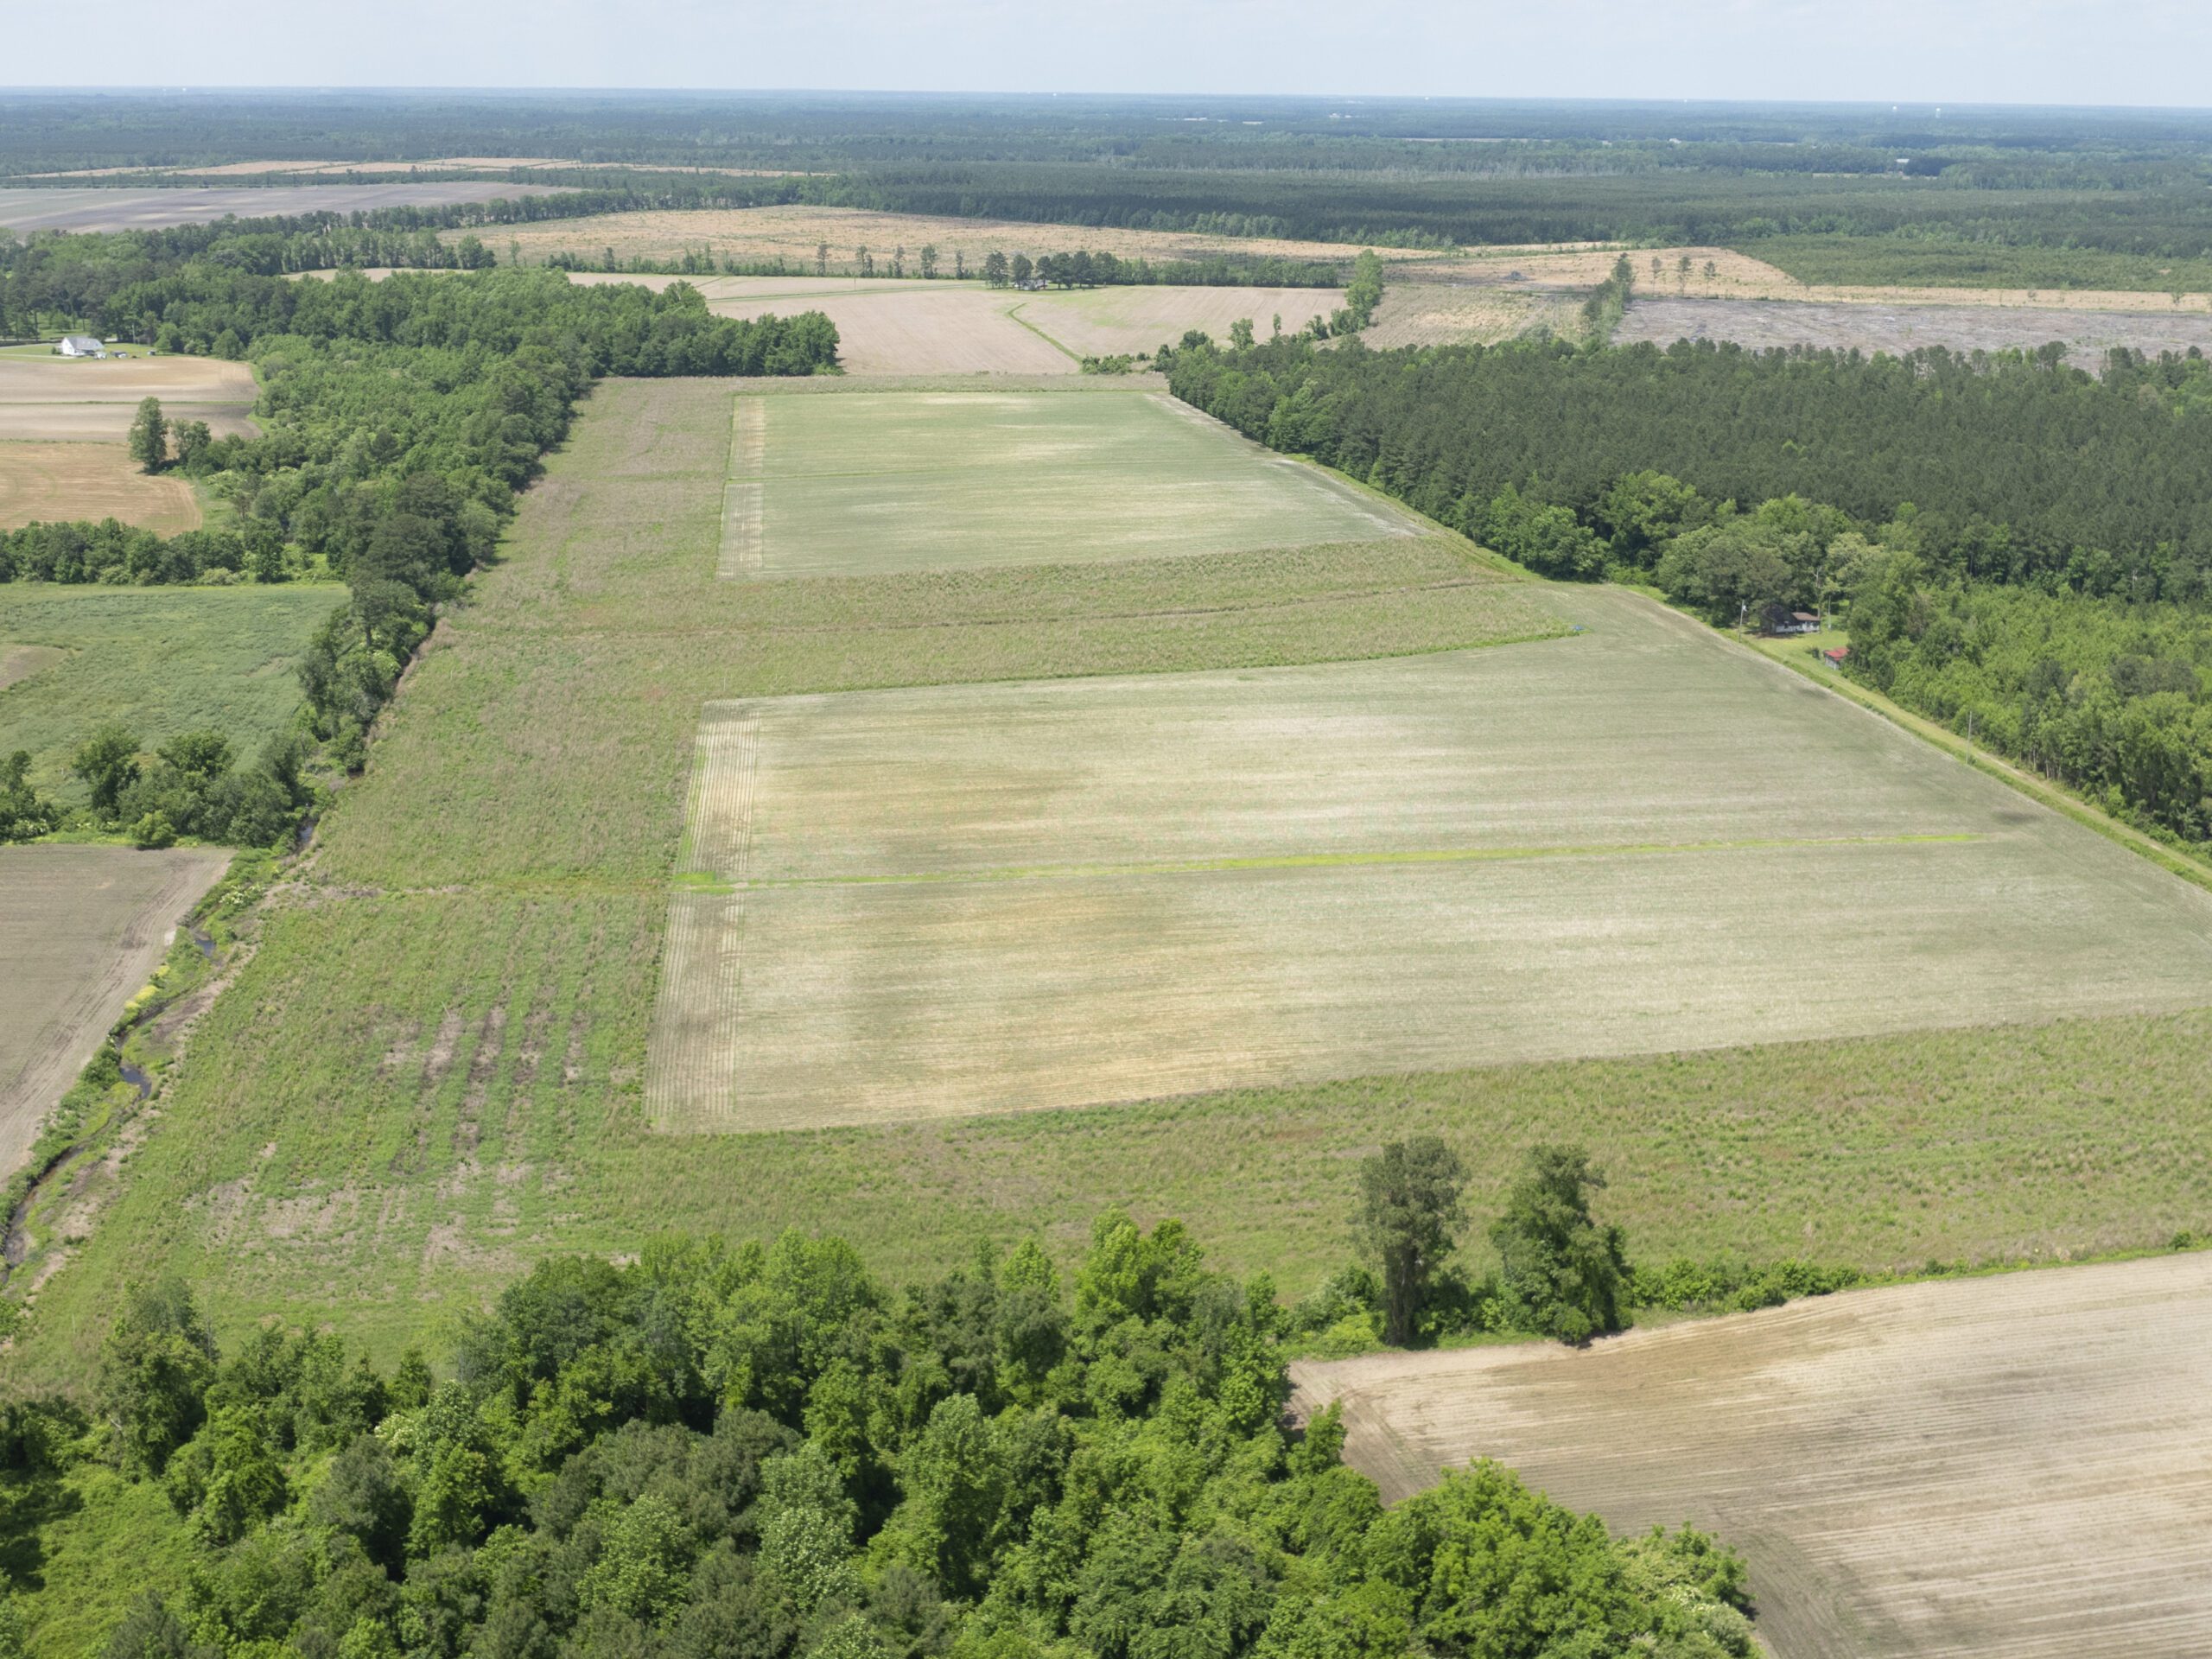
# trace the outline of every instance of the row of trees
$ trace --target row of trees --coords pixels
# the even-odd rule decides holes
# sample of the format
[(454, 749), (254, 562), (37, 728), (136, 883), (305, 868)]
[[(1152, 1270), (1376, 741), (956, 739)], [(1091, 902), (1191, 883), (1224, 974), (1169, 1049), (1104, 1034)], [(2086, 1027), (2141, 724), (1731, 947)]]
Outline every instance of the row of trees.
[[(1109, 252), (1082, 251), (1040, 256), (1033, 261), (1026, 253), (1008, 255), (995, 250), (986, 256), (979, 272), (988, 286), (1005, 287), (1033, 281), (1067, 288), (1118, 285), (1333, 287), (1343, 278), (1342, 270), (1333, 263), (1262, 256), (1153, 262), (1141, 257), (1123, 260)], [(923, 274), (932, 274), (925, 262)]]
[(1561, 508), (1605, 541), (1606, 497), (1624, 477), (1653, 471), (1682, 481), (1708, 501), (1753, 502), (1792, 495), (1831, 505), (1868, 531), (1915, 503), (1921, 554), (1933, 569), (1967, 578), (2061, 586), (2091, 594), (2192, 600), (2204, 594), (2212, 558), (2212, 365), (2201, 357), (2112, 353), (2101, 378), (2065, 367), (2062, 348), (1991, 359), (1928, 349), (1901, 359), (1824, 352), (1756, 353), (1706, 343), (1589, 351), (1560, 341), (1377, 353), (1355, 349), (1318, 351), (1291, 339), (1239, 351), (1179, 353), (1171, 382), (1179, 395), (1276, 448), (1313, 455), (1383, 488), (1433, 516), (1479, 535), (1501, 498)]
[[(111, 1659), (279, 1653), (459, 1659), (460, 1655), (1004, 1659), (1566, 1655), (1718, 1659), (1752, 1652), (1741, 1561), (1690, 1530), (1620, 1540), (1481, 1463), (1386, 1513), (1373, 1484), (1341, 1462), (1344, 1427), (1332, 1409), (1299, 1431), (1286, 1424), (1285, 1315), (1264, 1277), (1243, 1283), (1210, 1268), (1183, 1227), (1103, 1216), (1070, 1286), (1033, 1243), (894, 1295), (842, 1241), (787, 1235), (770, 1246), (662, 1239), (626, 1268), (571, 1257), (544, 1262), (466, 1325), (443, 1367), (412, 1351), (385, 1374), (330, 1335), (264, 1327), (225, 1354), (188, 1294), (174, 1285), (135, 1292), (105, 1344), (88, 1413), (54, 1399), (0, 1407), (0, 1477), (18, 1550), (35, 1549), (69, 1467), (98, 1458), (164, 1490), (189, 1534), (188, 1569), (156, 1584), (107, 1641)], [(128, 1503), (127, 1488), (89, 1487), (94, 1506)]]

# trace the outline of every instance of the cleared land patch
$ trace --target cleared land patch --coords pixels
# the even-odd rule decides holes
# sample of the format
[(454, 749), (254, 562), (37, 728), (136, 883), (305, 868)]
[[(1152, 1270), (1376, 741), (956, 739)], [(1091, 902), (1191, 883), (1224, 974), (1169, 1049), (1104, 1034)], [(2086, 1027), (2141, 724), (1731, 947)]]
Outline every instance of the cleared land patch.
[(170, 421), (204, 420), (216, 435), (254, 434), (249, 414), (258, 391), (250, 368), (243, 363), (181, 355), (85, 359), (0, 353), (0, 441), (122, 442), (143, 397), (159, 397)]
[(1747, 1556), (1764, 1637), (1789, 1659), (2070, 1659), (2083, 1654), (2189, 1655), (2212, 1649), (2212, 1578), (2202, 1570), (2212, 1439), (2201, 1403), (2212, 1356), (2212, 1253), (1857, 1292), (1751, 1314), (1633, 1332), (1585, 1351), (1522, 1346), (1294, 1366), (1303, 1408), (1343, 1402), (1349, 1459), (1395, 1500), (1433, 1483), (1441, 1467), (1493, 1457), (1567, 1504), (1598, 1509), (1618, 1531), (1688, 1521), (1721, 1534)]
[[(1351, 541), (1416, 531), (1406, 513), (1311, 467), (1265, 453), (1223, 426), (1158, 394), (1134, 391), (1120, 396), (1064, 397), (1052, 393), (889, 393), (868, 397), (764, 398), (759, 571), (766, 575), (849, 574), (1229, 551)], [(725, 519), (723, 569), (746, 572), (749, 518), (741, 510)]]
[(190, 483), (180, 476), (148, 475), (119, 445), (99, 443), (0, 442), (0, 529), (16, 529), (35, 521), (99, 520), (111, 518), (167, 536), (200, 527), (203, 517)]
[(82, 798), (82, 785), (67, 771), (69, 750), (103, 721), (122, 721), (150, 748), (183, 732), (210, 728), (225, 731), (240, 755), (252, 756), (270, 736), (287, 726), (302, 702), (296, 663), (316, 626), (345, 601), (345, 589), (334, 584), (135, 588), (0, 583), (0, 639), (49, 652), (43, 671), (0, 690), (0, 754), (26, 748), (33, 754), (32, 778), (41, 789), (71, 803)]
[(403, 205), (438, 206), (556, 192), (556, 187), (507, 181), (425, 179), (421, 181), (254, 188), (0, 188), (0, 227), (17, 231), (111, 232), (208, 223), (232, 215), (244, 219), (296, 215), (327, 211), (343, 213)]
[(229, 854), (207, 849), (143, 852), (111, 846), (0, 847), (0, 940), (6, 940), (8, 995), (0, 999), (0, 1173), (13, 1173), (32, 1142), (41, 1120), (55, 1104), (161, 958), (171, 928), (227, 867)]
[(2076, 308), (1810, 302), (1741, 302), (1663, 298), (1634, 298), (1612, 337), (1615, 344), (1642, 340), (1667, 344), (1681, 339), (1732, 341), (1753, 349), (1801, 346), (1901, 354), (1935, 345), (1960, 352), (2032, 349), (2050, 342), (2063, 342), (2074, 365), (2094, 371), (2107, 351), (2120, 346), (2153, 354), (2212, 346), (2212, 318), (2202, 310), (2096, 312)]
[(1546, 329), (1565, 335), (1579, 332), (1580, 297), (1560, 291), (1513, 291), (1495, 288), (1427, 282), (1389, 285), (1374, 321), (1358, 337), (1370, 348), (1495, 342)]
[[(716, 257), (750, 263), (785, 259), (795, 271), (815, 270), (819, 247), (827, 243), (830, 270), (844, 275), (856, 269), (858, 249), (868, 248), (880, 269), (887, 265), (895, 248), (903, 246), (912, 270), (924, 245), (938, 247), (941, 270), (950, 272), (957, 251), (972, 272), (991, 251), (1034, 255), (1084, 251), (1160, 261), (1211, 257), (1271, 256), (1350, 263), (1359, 251), (1358, 245), (910, 214), (796, 204), (730, 209), (648, 210), (500, 227), (500, 236), (519, 243), (524, 262), (539, 262), (561, 251), (595, 256), (610, 246), (620, 258), (671, 259), (705, 247)], [(1386, 261), (1434, 257), (1414, 251), (1378, 249)]]
[[(1381, 664), (728, 702), (707, 709), (648, 1100), (664, 1127), (747, 1130), (1060, 1105), (1385, 1071), (2189, 1007), (2212, 1002), (2212, 898), (1632, 595), (1552, 591), (1547, 597), (1589, 632), (1572, 639)], [(1778, 895), (1824, 895), (1818, 949), (1770, 925)]]
[(1344, 302), (1342, 289), (1222, 287), (1123, 286), (1019, 295), (1013, 302), (1013, 315), (1078, 355), (1137, 354), (1179, 340), (1185, 331), (1195, 328), (1225, 344), (1232, 325), (1240, 319), (1251, 321), (1258, 338), (1266, 340), (1278, 317), (1283, 332), (1295, 334), (1314, 317), (1325, 317)]

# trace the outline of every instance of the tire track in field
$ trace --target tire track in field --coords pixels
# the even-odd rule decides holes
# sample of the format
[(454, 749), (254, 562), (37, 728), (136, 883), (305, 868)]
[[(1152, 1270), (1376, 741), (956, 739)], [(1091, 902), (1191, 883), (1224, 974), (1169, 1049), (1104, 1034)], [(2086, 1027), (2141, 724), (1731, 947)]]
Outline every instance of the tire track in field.
[(751, 707), (711, 708), (703, 712), (696, 745), (685, 845), (678, 877), (709, 878), (713, 890), (679, 891), (672, 896), (649, 1046), (646, 1105), (649, 1121), (658, 1130), (698, 1128), (724, 1116), (735, 1093), (752, 820), (758, 768), (760, 716)]
[(762, 398), (740, 396), (734, 400), (730, 444), (724, 490), (717, 575), (721, 580), (743, 580), (758, 575), (761, 568), (765, 482), (766, 404)]

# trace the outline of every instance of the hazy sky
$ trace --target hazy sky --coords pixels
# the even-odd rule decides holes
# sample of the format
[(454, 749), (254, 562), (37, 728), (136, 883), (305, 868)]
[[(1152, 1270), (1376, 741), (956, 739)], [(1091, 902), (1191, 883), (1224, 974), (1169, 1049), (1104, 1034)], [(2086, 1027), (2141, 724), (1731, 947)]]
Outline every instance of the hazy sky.
[(0, 83), (83, 85), (87, 60), (116, 86), (493, 86), (1334, 93), (2207, 105), (2212, 7), (2198, 0), (1590, 0), (1567, 5), (1473, 0), (376, 0), (348, 5), (325, 0), (111, 0), (99, 10), (97, 52), (88, 55), (30, 29), (31, 0), (0, 0), (0, 17), (22, 13)]

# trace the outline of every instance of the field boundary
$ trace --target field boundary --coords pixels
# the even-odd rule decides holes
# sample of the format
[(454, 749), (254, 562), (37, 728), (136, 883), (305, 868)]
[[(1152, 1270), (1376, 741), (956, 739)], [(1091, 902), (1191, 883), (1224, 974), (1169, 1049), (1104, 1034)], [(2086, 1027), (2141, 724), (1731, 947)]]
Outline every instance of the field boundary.
[(740, 394), (733, 399), (730, 442), (725, 473), (717, 574), (719, 580), (737, 580), (757, 576), (762, 569), (766, 449), (766, 405), (758, 398)]
[(1020, 315), (1027, 302), (1021, 301), (1005, 309), (1001, 315), (1033, 334), (1071, 359), (1079, 364), (1083, 360), (1080, 355), (1036, 324), (1030, 321)]
[(649, 1128), (662, 1133), (680, 1133), (711, 1123), (734, 1093), (742, 975), (753, 810), (758, 771), (760, 715), (753, 702), (708, 703), (701, 713), (676, 885), (670, 893), (664, 940), (649, 1033), (645, 1103)]

